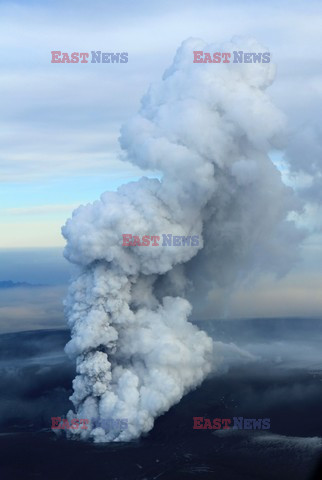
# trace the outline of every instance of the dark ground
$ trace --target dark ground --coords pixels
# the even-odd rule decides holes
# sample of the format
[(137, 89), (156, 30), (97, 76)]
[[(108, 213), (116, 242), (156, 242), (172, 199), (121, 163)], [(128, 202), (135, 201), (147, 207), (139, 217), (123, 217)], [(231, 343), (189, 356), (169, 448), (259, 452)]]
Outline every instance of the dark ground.
[[(322, 356), (319, 352), (322, 333), (322, 321), (301, 321), (289, 319), (250, 321), (242, 324), (215, 322), (211, 324), (211, 332), (215, 339), (227, 342), (235, 340), (240, 348), (245, 348), (253, 354), (262, 350), (261, 358), (255, 361), (245, 361), (236, 354), (219, 345), (225, 358), (223, 364), (230, 368), (220, 369), (199, 388), (185, 396), (180, 403), (156, 420), (154, 429), (145, 437), (130, 443), (96, 444), (67, 440), (63, 435), (58, 436), (50, 430), (51, 416), (63, 416), (71, 407), (68, 398), (74, 373), (73, 364), (63, 355), (63, 347), (69, 336), (68, 331), (39, 331), (0, 335), (0, 480), (31, 479), (113, 479), (117, 480), (146, 479), (188, 479), (249, 480), (288, 479), (299, 480), (311, 478), (322, 453), (322, 372), (318, 367)], [(239, 415), (248, 418), (271, 418), (271, 429), (264, 431), (229, 431), (193, 430), (193, 416), (228, 418)], [(267, 348), (263, 350), (262, 341)]]

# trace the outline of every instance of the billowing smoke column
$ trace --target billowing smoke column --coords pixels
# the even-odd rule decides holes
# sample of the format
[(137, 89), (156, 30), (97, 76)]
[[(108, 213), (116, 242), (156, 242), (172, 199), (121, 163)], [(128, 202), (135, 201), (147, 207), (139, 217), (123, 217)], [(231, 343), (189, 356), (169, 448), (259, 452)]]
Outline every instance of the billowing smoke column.
[[(91, 423), (87, 430), (75, 430), (73, 434), (98, 441), (131, 440), (152, 429), (155, 418), (165, 412), (187, 392), (199, 385), (213, 367), (213, 341), (188, 320), (192, 307), (186, 298), (186, 291), (208, 281), (234, 282), (245, 269), (286, 265), (294, 242), (294, 227), (287, 219), (288, 212), (295, 208), (292, 193), (281, 181), (280, 175), (268, 156), (270, 149), (279, 147), (285, 120), (264, 92), (274, 78), (274, 67), (270, 64), (193, 64), (193, 49), (207, 52), (241, 50), (252, 52), (266, 51), (253, 41), (226, 44), (222, 46), (206, 45), (200, 40), (191, 39), (184, 42), (177, 52), (172, 65), (157, 84), (151, 87), (143, 99), (139, 113), (122, 128), (120, 142), (128, 160), (144, 169), (155, 170), (161, 179), (144, 178), (120, 187), (117, 192), (105, 192), (97, 202), (77, 208), (62, 230), (67, 242), (65, 257), (79, 266), (79, 275), (70, 286), (66, 307), (71, 334), (66, 350), (69, 355), (76, 358), (77, 375), (73, 383), (74, 392), (71, 398), (76, 412), (69, 412), (70, 417), (111, 419), (128, 419), (128, 428), (123, 430), (106, 429)], [(122, 247), (122, 236), (125, 232), (134, 235), (199, 235), (199, 247), (176, 246)]]

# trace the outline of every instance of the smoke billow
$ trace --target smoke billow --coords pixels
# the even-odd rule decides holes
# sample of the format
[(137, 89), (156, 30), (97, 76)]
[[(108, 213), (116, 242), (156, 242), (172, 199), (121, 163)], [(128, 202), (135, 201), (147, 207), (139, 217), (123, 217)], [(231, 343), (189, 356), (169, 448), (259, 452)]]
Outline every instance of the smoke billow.
[[(274, 66), (270, 64), (193, 64), (193, 50), (213, 51), (266, 51), (253, 40), (230, 42), (220, 47), (204, 44), (201, 40), (189, 39), (177, 51), (173, 63), (160, 82), (152, 86), (144, 97), (138, 114), (122, 128), (120, 142), (126, 159), (144, 169), (154, 170), (158, 178), (145, 178), (120, 187), (117, 192), (106, 192), (95, 203), (77, 208), (62, 230), (67, 242), (65, 257), (80, 267), (78, 276), (71, 284), (66, 304), (71, 339), (66, 348), (67, 353), (76, 359), (77, 375), (73, 383), (74, 392), (71, 398), (76, 410), (68, 415), (83, 418), (127, 418), (128, 429), (121, 431), (107, 431), (91, 423), (89, 430), (80, 430), (83, 438), (91, 437), (96, 441), (131, 440), (152, 429), (155, 418), (165, 412), (187, 392), (199, 385), (213, 367), (213, 341), (188, 320), (192, 308), (187, 298), (187, 290), (202, 289), (205, 295), (212, 281), (231, 285), (243, 272), (260, 268), (286, 269), (294, 253), (293, 247), (298, 239), (294, 225), (288, 219), (289, 212), (297, 208), (292, 191), (282, 183), (280, 175), (267, 154), (271, 149), (282, 147), (285, 118), (273, 105), (265, 91), (274, 79)], [(122, 247), (122, 236), (125, 232), (134, 235), (199, 235), (199, 246)]]

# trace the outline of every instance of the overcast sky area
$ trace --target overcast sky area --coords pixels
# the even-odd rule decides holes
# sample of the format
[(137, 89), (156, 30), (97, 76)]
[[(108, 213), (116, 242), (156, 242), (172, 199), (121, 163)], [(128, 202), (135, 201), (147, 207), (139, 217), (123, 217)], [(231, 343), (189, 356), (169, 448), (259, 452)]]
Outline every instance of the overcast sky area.
[[(209, 306), (199, 314), (206, 318), (225, 315), (229, 317), (266, 316), (318, 316), (322, 314), (321, 288), (322, 250), (321, 244), (322, 158), (321, 122), (322, 100), (322, 4), (317, 1), (302, 2), (298, 1), (242, 2), (186, 1), (136, 2), (125, 1), (111, 2), (95, 0), (91, 2), (35, 1), (0, 2), (0, 94), (1, 98), (0, 119), (0, 279), (55, 285), (67, 283), (68, 265), (61, 258), (61, 250), (65, 242), (59, 230), (76, 206), (96, 200), (105, 190), (114, 190), (120, 185), (143, 175), (157, 176), (159, 172), (145, 172), (121, 159), (122, 154), (118, 141), (120, 126), (137, 112), (142, 97), (150, 85), (161, 77), (183, 40), (193, 36), (219, 45), (237, 35), (254, 37), (271, 52), (271, 57), (277, 68), (276, 78), (269, 91), (274, 102), (286, 116), (288, 124), (288, 141), (283, 150), (271, 152), (271, 157), (281, 171), (284, 181), (298, 191), (305, 204), (303, 214), (295, 220), (310, 231), (303, 244), (298, 262), (285, 278), (279, 279), (263, 275), (254, 285), (246, 284), (228, 300), (225, 292), (214, 291)], [(124, 64), (51, 64), (51, 50), (66, 52), (100, 50), (104, 52), (129, 52), (129, 62)], [(49, 255), (44, 247), (55, 247)], [(55, 294), (58, 299), (61, 291), (57, 290)]]

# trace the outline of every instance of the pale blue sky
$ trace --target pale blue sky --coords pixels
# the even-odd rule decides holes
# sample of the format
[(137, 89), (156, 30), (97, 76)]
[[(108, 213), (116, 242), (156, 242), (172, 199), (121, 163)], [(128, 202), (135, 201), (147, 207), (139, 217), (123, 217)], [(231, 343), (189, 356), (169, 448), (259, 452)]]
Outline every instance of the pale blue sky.
[[(275, 101), (285, 112), (292, 128), (308, 121), (321, 110), (321, 8), (318, 2), (300, 2), (288, 1), (264, 2), (164, 1), (160, 2), (100, 1), (89, 2), (1, 1), (0, 6), (0, 45), (1, 51), (0, 74), (1, 107), (0, 116), (0, 216), (1, 228), (0, 247), (31, 247), (64, 245), (60, 233), (60, 226), (76, 205), (94, 200), (104, 191), (138, 177), (141, 173), (138, 169), (119, 160), (118, 136), (121, 125), (138, 109), (140, 100), (150, 83), (158, 79), (170, 62), (177, 48), (184, 39), (191, 36), (199, 37), (212, 42), (223, 42), (235, 35), (252, 35), (268, 47), (277, 66), (277, 78), (270, 91)], [(129, 62), (125, 64), (50, 64), (50, 50), (68, 51), (129, 51)], [(304, 95), (303, 84), (308, 87)]]
[[(270, 51), (277, 68), (276, 80), (269, 90), (274, 102), (287, 116), (291, 147), (286, 147), (286, 152), (271, 152), (272, 157), (282, 171), (285, 182), (296, 187), (307, 202), (304, 214), (298, 221), (312, 231), (302, 248), (302, 256), (294, 270), (283, 280), (262, 277), (257, 286), (239, 291), (233, 299), (231, 315), (285, 314), (285, 304), (289, 314), (310, 312), (315, 315), (322, 311), (320, 298), (322, 261), (321, 234), (322, 150), (319, 130), (322, 101), (322, 4), (317, 1), (213, 1), (181, 0), (156, 2), (121, 0), (117, 2), (95, 0), (91, 2), (0, 1), (0, 217), (0, 278), (53, 284), (66, 283), (68, 276), (67, 265), (60, 256), (64, 241), (60, 233), (61, 226), (77, 205), (93, 201), (107, 190), (115, 190), (118, 185), (138, 178), (141, 174), (156, 175), (158, 172), (144, 172), (121, 160), (118, 139), (120, 127), (138, 110), (141, 98), (152, 82), (157, 81), (170, 63), (179, 45), (187, 37), (199, 37), (208, 42), (217, 43), (228, 41), (235, 35), (252, 35)], [(128, 64), (51, 64), (51, 50), (71, 51), (127, 51), (130, 55)], [(283, 153), (295, 165), (292, 171), (283, 157)], [(10, 253), (8, 249), (38, 248)], [(38, 249), (51, 246), (60, 248), (49, 251)], [(213, 305), (219, 305), (215, 296)], [(259, 299), (254, 301), (254, 291)]]

